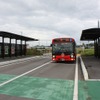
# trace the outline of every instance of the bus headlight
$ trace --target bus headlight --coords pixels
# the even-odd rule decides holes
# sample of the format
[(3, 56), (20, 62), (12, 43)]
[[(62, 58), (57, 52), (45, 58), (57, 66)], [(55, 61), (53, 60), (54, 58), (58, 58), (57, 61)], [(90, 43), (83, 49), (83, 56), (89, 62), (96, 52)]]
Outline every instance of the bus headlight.
[(70, 55), (72, 59), (74, 56), (73, 54)]
[(54, 55), (51, 57), (55, 58), (57, 56)]

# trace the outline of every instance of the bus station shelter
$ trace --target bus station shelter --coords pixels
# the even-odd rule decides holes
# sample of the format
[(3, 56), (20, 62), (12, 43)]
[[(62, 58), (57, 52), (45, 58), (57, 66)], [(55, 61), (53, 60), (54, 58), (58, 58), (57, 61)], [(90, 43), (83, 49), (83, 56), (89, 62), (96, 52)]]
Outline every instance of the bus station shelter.
[[(17, 56), (15, 57), (19, 56), (26, 55), (26, 48), (27, 50), (26, 46), (27, 46), (26, 42), (29, 41), (38, 41), (38, 39), (36, 39), (24, 36), (15, 34), (13, 33), (2, 31), (0, 31), (0, 38), (1, 36), (0, 40), (1, 38), (0, 47), (0, 58), (8, 57)], [(6, 37), (7, 39), (8, 37), (9, 41), (8, 43), (6, 42), (5, 42)], [(12, 39), (16, 40), (15, 41), (15, 43), (12, 43)], [(20, 42), (21, 43), (18, 43), (18, 39)]]
[(83, 29), (80, 40), (85, 41), (94, 41), (94, 53), (95, 57), (100, 58), (100, 28), (92, 28), (84, 30)]

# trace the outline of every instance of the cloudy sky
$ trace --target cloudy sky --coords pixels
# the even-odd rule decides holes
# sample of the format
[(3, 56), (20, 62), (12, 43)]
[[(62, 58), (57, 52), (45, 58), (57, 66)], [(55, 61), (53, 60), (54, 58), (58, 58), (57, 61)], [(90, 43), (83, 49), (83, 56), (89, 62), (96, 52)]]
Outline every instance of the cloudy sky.
[[(12, 32), (18, 34), (22, 34), (22, 35), (34, 38), (40, 39), (40, 42), (37, 43), (42, 44), (49, 44), (53, 38), (62, 37), (71, 37), (75, 38), (77, 44), (81, 43), (80, 42), (80, 38), (82, 31), (82, 30), (90, 28), (97, 27), (97, 23), (100, 18), (100, 0), (0, 0), (0, 31), (5, 31)], [(33, 44), (35, 44), (34, 41)]]

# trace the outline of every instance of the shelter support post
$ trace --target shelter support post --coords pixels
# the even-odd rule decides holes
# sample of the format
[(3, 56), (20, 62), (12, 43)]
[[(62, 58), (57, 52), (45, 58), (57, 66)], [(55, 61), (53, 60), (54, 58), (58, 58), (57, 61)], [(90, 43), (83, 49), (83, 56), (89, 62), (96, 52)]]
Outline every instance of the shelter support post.
[(100, 36), (98, 39), (98, 58), (100, 58)]
[(23, 53), (22, 48), (22, 38), (20, 41), (20, 54), (22, 57), (22, 51)]
[(9, 49), (9, 57), (11, 57), (11, 39), (10, 37)]
[(27, 50), (26, 46), (26, 42), (25, 40), (25, 45), (24, 49), (25, 49), (24, 55), (26, 55), (26, 50), (27, 52), (26, 48)]
[(15, 41), (15, 55), (17, 58), (17, 38)]
[(98, 57), (98, 41), (96, 39), (96, 46), (95, 50), (96, 54), (96, 57)]
[(2, 48), (1, 51), (2, 57), (3, 59), (5, 55), (4, 52), (5, 54), (4, 45), (4, 37), (2, 37)]

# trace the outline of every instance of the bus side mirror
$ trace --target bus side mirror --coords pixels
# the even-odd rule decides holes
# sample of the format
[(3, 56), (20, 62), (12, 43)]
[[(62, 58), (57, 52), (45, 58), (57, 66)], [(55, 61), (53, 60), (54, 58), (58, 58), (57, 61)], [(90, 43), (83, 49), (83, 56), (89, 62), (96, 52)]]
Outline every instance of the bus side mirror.
[(52, 47), (52, 44), (49, 46)]

